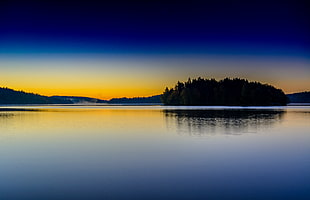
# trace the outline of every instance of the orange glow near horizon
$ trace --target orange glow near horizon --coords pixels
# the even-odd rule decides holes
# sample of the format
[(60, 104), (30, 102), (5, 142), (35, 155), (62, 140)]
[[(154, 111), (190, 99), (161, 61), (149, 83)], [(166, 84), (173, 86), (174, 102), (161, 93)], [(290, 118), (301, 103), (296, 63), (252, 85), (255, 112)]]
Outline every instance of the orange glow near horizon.
[(189, 77), (194, 78), (200, 77), (222, 79), (226, 77), (234, 78), (237, 77), (269, 84), (281, 89), (286, 93), (292, 93), (310, 90), (310, 83), (309, 76), (310, 72), (308, 60), (304, 59), (279, 60), (246, 58), (242, 59), (238, 58), (208, 58), (200, 57), (196, 58), (176, 56), (171, 58), (155, 58), (151, 57), (145, 58), (90, 57), (72, 58), (63, 56), (60, 58), (47, 58), (43, 57), (35, 58), (20, 58), (14, 59), (6, 58), (0, 60), (0, 66), (1, 70), (0, 79), (0, 87), (7, 87), (12, 89), (35, 93), (48, 96), (58, 95), (67, 96), (85, 96), (107, 100), (112, 98), (129, 97), (143, 97), (161, 94), (166, 87), (173, 87), (177, 81), (186, 81)]
[[(69, 84), (64, 86), (62, 82), (53, 85), (54, 87), (48, 83), (42, 84), (38, 84), (28, 81), (24, 84), (21, 82), (15, 81), (14, 84), (10, 83), (0, 86), (3, 87), (8, 87), (15, 90), (22, 90), (26, 92), (30, 92), (48, 96), (58, 95), (63, 96), (83, 96), (108, 100), (112, 98), (130, 97), (143, 97), (156, 95), (160, 94), (164, 91), (165, 87), (173, 87), (176, 82), (171, 81), (166, 85), (161, 83), (157, 85), (146, 82), (141, 82), (139, 87), (136, 83), (130, 83), (126, 85), (116, 84), (111, 84), (103, 86), (83, 87), (79, 87)], [(307, 80), (298, 80), (301, 82), (294, 82), (295, 86), (288, 82), (266, 82), (262, 81), (263, 83), (267, 83), (272, 85), (283, 90), (286, 94), (297, 92), (307, 91), (309, 87), (307, 87)], [(303, 88), (299, 87), (305, 83)], [(186, 79), (182, 79), (184, 80), (179, 81), (186, 81)]]

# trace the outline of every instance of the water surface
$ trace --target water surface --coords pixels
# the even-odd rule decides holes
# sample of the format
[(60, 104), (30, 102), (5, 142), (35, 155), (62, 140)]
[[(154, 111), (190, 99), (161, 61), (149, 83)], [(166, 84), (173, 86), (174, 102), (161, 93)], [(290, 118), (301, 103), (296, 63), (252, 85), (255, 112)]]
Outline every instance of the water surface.
[(0, 199), (310, 199), (310, 106), (291, 107), (175, 107), (153, 106), (30, 106), (2, 107), (0, 109)]

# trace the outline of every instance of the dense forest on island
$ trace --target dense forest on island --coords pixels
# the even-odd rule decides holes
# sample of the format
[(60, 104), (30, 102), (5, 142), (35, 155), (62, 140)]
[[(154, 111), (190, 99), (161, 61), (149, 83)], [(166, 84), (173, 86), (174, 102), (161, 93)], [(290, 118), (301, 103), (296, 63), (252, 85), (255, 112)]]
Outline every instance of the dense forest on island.
[(68, 104), (72, 103), (71, 101), (67, 100), (60, 99), (52, 97), (43, 96), (38, 94), (31, 93), (27, 93), (23, 91), (18, 91), (7, 88), (0, 87), (0, 104)]
[(288, 104), (288, 99), (284, 93), (281, 89), (277, 89), (270, 85), (257, 82), (250, 82), (245, 79), (236, 78), (232, 79), (228, 78), (218, 81), (214, 79), (205, 79), (200, 77), (192, 80), (190, 78), (185, 82), (178, 82), (174, 88), (166, 88), (161, 97), (162, 102), (166, 105), (214, 105), (237, 106), (261, 106), (284, 105)]

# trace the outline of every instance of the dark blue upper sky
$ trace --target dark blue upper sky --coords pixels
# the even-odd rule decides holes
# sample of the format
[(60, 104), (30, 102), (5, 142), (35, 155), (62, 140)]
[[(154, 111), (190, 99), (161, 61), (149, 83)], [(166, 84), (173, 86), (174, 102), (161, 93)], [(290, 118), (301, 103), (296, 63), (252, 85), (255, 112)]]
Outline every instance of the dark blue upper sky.
[(310, 58), (310, 11), (306, 1), (238, 0), (209, 2), (205, 1), (175, 1), (145, 0), (98, 2), (86, 0), (63, 1), (0, 0), (0, 85), (47, 95), (77, 95), (97, 97), (105, 99), (126, 96), (147, 96), (161, 93), (166, 86), (172, 86), (176, 81), (201, 76), (207, 78), (239, 77), (271, 84), (282, 89), (288, 93), (309, 90)]
[(218, 3), (209, 3), (205, 1), (198, 1), (183, 3), (179, 1), (139, 1), (107, 3), (96, 3), (88, 1), (17, 1), (1, 0), (0, 5), (0, 53), (38, 53), (42, 52), (51, 53), (73, 53), (77, 52), (86, 53), (126, 53), (130, 52), (143, 53), (188, 53), (243, 54), (290, 54), (308, 56), (310, 44), (309, 39), (310, 32), (309, 11), (305, 1), (218, 1)]

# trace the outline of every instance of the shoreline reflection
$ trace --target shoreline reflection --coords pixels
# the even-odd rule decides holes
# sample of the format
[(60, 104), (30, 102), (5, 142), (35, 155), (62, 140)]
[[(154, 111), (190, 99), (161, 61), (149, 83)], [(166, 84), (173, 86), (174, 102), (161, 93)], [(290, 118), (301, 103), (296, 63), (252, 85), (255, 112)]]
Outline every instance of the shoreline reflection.
[(219, 133), (230, 135), (241, 135), (245, 133), (257, 133), (260, 129), (270, 128), (276, 124), (281, 122), (286, 111), (284, 110), (250, 110), (246, 109), (242, 110), (230, 109), (224, 109), (220, 110), (165, 110), (163, 111), (166, 121), (168, 128), (176, 129), (177, 133), (180, 135), (198, 136), (209, 135), (215, 135)]

